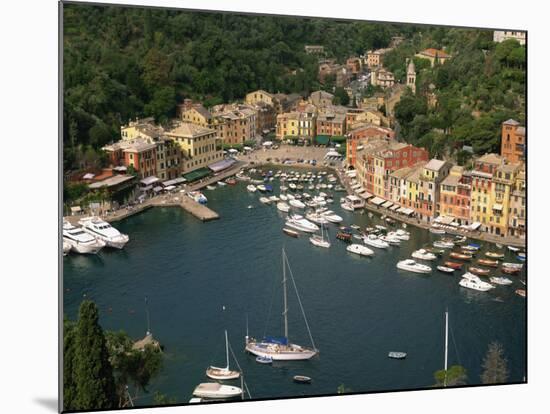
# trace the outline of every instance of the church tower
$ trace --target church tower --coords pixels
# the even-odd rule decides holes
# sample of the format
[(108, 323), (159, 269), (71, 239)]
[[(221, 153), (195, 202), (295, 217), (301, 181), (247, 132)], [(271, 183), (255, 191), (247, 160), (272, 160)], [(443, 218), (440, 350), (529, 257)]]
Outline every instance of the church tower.
[(412, 59), (407, 59), (408, 61), (406, 80), (406, 85), (411, 88), (412, 92), (415, 93), (416, 91), (416, 71), (414, 63)]

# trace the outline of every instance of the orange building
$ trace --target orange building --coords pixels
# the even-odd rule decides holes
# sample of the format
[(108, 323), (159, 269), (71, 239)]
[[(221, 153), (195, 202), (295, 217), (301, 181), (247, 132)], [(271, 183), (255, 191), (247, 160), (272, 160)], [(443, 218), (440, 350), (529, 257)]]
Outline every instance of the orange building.
[(395, 134), (393, 130), (389, 128), (380, 127), (372, 125), (365, 124), (354, 129), (347, 134), (346, 156), (347, 166), (350, 167), (354, 167), (357, 156), (357, 152), (362, 146), (365, 143), (371, 138), (394, 138)]
[(525, 160), (526, 145), (525, 128), (524, 126), (520, 126), (520, 123), (512, 119), (510, 119), (502, 123), (501, 148), (501, 155), (511, 163), (517, 163)]

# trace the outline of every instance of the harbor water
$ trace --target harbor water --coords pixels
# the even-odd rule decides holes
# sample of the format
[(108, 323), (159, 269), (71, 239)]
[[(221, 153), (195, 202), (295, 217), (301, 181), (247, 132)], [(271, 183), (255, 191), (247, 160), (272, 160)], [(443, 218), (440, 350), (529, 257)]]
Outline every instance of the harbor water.
[[(506, 276), (513, 280), (512, 286), (499, 286), (488, 292), (473, 291), (458, 286), (462, 270), (450, 275), (438, 272), (435, 267), (446, 259), (448, 254), (429, 264), (433, 269), (430, 275), (422, 275), (398, 270), (395, 263), (410, 256), (413, 251), (442, 237), (409, 225), (411, 239), (386, 250), (374, 249), (374, 257), (366, 258), (347, 253), (345, 242), (336, 239), (337, 225), (328, 225), (332, 245), (328, 250), (313, 246), (305, 233), (295, 239), (283, 234), (284, 214), (273, 205), (264, 205), (258, 201), (260, 194), (247, 192), (245, 182), (205, 191), (209, 206), (220, 215), (220, 220), (203, 223), (179, 208), (154, 208), (115, 224), (117, 228), (130, 236), (130, 241), (122, 251), (103, 249), (97, 256), (71, 255), (64, 258), (64, 312), (71, 319), (76, 319), (80, 302), (86, 297), (97, 302), (103, 329), (123, 330), (136, 339), (143, 338), (147, 329), (145, 300), (147, 296), (151, 331), (166, 349), (162, 373), (151, 382), (148, 394), (135, 401), (136, 405), (152, 405), (155, 390), (186, 404), (197, 384), (208, 381), (204, 372), (209, 365), (225, 366), (224, 328), (228, 330), (230, 345), (238, 360), (253, 398), (336, 394), (340, 384), (353, 393), (431, 387), (434, 383), (433, 373), (444, 366), (445, 310), (449, 310), (449, 365), (459, 364), (467, 368), (468, 384), (479, 384), (483, 360), (489, 344), (495, 340), (502, 344), (508, 365), (510, 382), (522, 382), (526, 373), (526, 301), (514, 293), (525, 278), (525, 269), (517, 276)], [(254, 357), (243, 352), (248, 322), (249, 335), (256, 337), (283, 335), (282, 300), (282, 265), (281, 250), (284, 246), (319, 355), (308, 361), (274, 362), (272, 366), (257, 364)], [(311, 346), (293, 287), (289, 282), (289, 338), (294, 343)], [(327, 206), (343, 217), (346, 225), (357, 224), (364, 227), (383, 223), (378, 216), (348, 212), (340, 208), (339, 199), (346, 193), (334, 193), (335, 203)], [(309, 376), (314, 380), (308, 385), (294, 383), (291, 378), (297, 374)], [(405, 360), (394, 360), (387, 357), (389, 351), (402, 351), (408, 354)], [(495, 245), (481, 242), (480, 259), (485, 251), (499, 251)], [(515, 255), (505, 248), (505, 261), (516, 262)], [(274, 180), (275, 195), (279, 195), (278, 184)], [(496, 268), (490, 275), (502, 276)], [(231, 357), (231, 369), (237, 367)]]

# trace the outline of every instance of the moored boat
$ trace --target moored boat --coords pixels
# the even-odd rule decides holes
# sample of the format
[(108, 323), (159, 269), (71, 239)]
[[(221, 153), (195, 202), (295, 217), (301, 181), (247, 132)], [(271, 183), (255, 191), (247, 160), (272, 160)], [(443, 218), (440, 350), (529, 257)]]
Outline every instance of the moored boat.
[(271, 357), (263, 356), (259, 356), (255, 359), (257, 363), (264, 364), (272, 364), (273, 360)]
[(70, 222), (63, 220), (63, 240), (71, 245), (71, 250), (81, 254), (95, 254), (101, 250), (106, 244), (104, 241), (97, 238), (86, 232), (81, 228), (75, 227)]
[(363, 245), (359, 244), (352, 244), (348, 246), (347, 245), (346, 249), (348, 252), (356, 254), (362, 256), (370, 256), (374, 255), (374, 251)]
[(233, 386), (225, 385), (218, 383), (201, 383), (194, 389), (193, 394), (194, 396), (203, 398), (220, 399), (234, 398), (243, 395), (243, 391), (241, 388)]
[(257, 190), (256, 186), (255, 186), (251, 184), (250, 184), (246, 186), (247, 190), (247, 191), (252, 192), (256, 192)]
[(439, 228), (431, 227), (430, 226), (429, 231), (430, 233), (435, 234), (441, 235), (446, 233), (445, 230)]
[(459, 283), (460, 286), (471, 289), (481, 291), (487, 291), (495, 287), (489, 283), (483, 281), (477, 276), (473, 274), (469, 273), (465, 273)]
[(305, 208), (305, 204), (299, 200), (295, 199), (291, 199), (289, 202), (290, 206), (301, 209)]
[(277, 205), (276, 204), (278, 210), (284, 212), (288, 212), (290, 210), (290, 206), (287, 203), (283, 202), (278, 202)]
[(499, 263), (498, 260), (479, 259), (477, 262), (479, 264), (490, 267), (498, 267)]
[(515, 293), (518, 295), (525, 298), (526, 296), (526, 290), (524, 289), (517, 289), (516, 288)]
[(462, 263), (455, 262), (449, 261), (445, 261), (444, 264), (447, 267), (452, 268), (456, 270), (458, 270), (462, 268)]
[(225, 380), (236, 379), (240, 377), (240, 371), (229, 370), (229, 350), (228, 343), (229, 345), (227, 331), (226, 329), (225, 334), (226, 356), (226, 366), (221, 368), (219, 367), (211, 366), (206, 370), (206, 374), (209, 378), (217, 380)]
[(512, 280), (509, 279), (505, 277), (490, 277), (489, 279), (491, 283), (492, 283), (500, 285), (509, 285), (513, 283)]
[(313, 233), (319, 230), (319, 227), (313, 223), (299, 215), (293, 215), (287, 219), (286, 224), (287, 226), (301, 231)]
[(418, 250), (413, 252), (412, 255), (413, 258), (418, 259), (431, 261), (436, 259), (436, 255), (427, 251), (424, 249), (420, 249)]
[(472, 259), (472, 256), (467, 254), (455, 252), (451, 252), (449, 255), (449, 257), (456, 259), (458, 259), (468, 261)]
[(486, 276), (490, 274), (490, 270), (488, 269), (484, 269), (476, 267), (469, 267), (469, 272), (475, 274), (475, 275)]
[(284, 226), (283, 231), (284, 233), (292, 237), (297, 238), (299, 237), (299, 232), (296, 231), (285, 227)]
[(352, 235), (343, 231), (336, 233), (336, 238), (345, 242), (349, 242), (348, 243), (352, 241)]
[(65, 256), (70, 252), (71, 248), (71, 244), (68, 242), (64, 240), (63, 241), (63, 256)]
[(388, 357), (394, 359), (405, 359), (407, 355), (407, 353), (403, 352), (397, 352), (393, 351), (388, 353)]
[(375, 235), (371, 234), (363, 238), (363, 243), (368, 245), (374, 247), (381, 249), (385, 249), (389, 247), (389, 243), (386, 242), (382, 240), (378, 237)]
[(301, 375), (295, 375), (293, 378), (294, 382), (306, 384), (310, 384), (312, 381), (312, 379), (310, 377)]
[(437, 248), (449, 249), (455, 246), (453, 242), (443, 241), (439, 240), (441, 241), (437, 241), (433, 242), (433, 246)]
[(521, 249), (520, 248), (512, 246), (508, 246), (508, 249), (513, 252), (517, 252)]
[(438, 265), (437, 268), (440, 271), (446, 273), (452, 273), (456, 270), (454, 269), (449, 267)]
[(422, 274), (430, 273), (432, 269), (428, 266), (421, 264), (418, 263), (411, 259), (404, 259), (406, 260), (399, 261), (396, 265), (398, 269), (404, 270), (417, 273), (424, 273)]
[(495, 252), (486, 252), (485, 255), (492, 258), (499, 259), (504, 258), (504, 254)]
[(79, 220), (79, 223), (84, 231), (94, 237), (102, 241), (109, 247), (120, 249), (124, 247), (129, 240), (129, 236), (121, 233), (107, 222), (97, 217), (89, 217)]

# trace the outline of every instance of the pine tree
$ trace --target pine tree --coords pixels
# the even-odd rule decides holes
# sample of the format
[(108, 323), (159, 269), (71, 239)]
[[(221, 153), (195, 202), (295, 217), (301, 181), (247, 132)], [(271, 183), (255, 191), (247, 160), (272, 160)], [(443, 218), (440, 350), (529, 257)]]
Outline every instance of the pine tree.
[(63, 328), (64, 332), (63, 343), (63, 406), (65, 410), (72, 409), (74, 408), (74, 401), (76, 394), (76, 385), (74, 375), (74, 365), (75, 345), (76, 327), (75, 323), (65, 319)]
[(507, 360), (503, 357), (504, 351), (500, 343), (496, 342), (492, 342), (489, 346), (483, 364), (483, 371), (481, 378), (483, 384), (499, 384), (506, 383), (508, 376)]
[(76, 384), (76, 395), (73, 402), (74, 409), (84, 410), (93, 409), (105, 409), (116, 408), (117, 399), (112, 367), (109, 361), (109, 356), (103, 331), (98, 322), (98, 310), (96, 305), (89, 300), (82, 302), (79, 312), (79, 319), (76, 327), (74, 365), (74, 380)]

